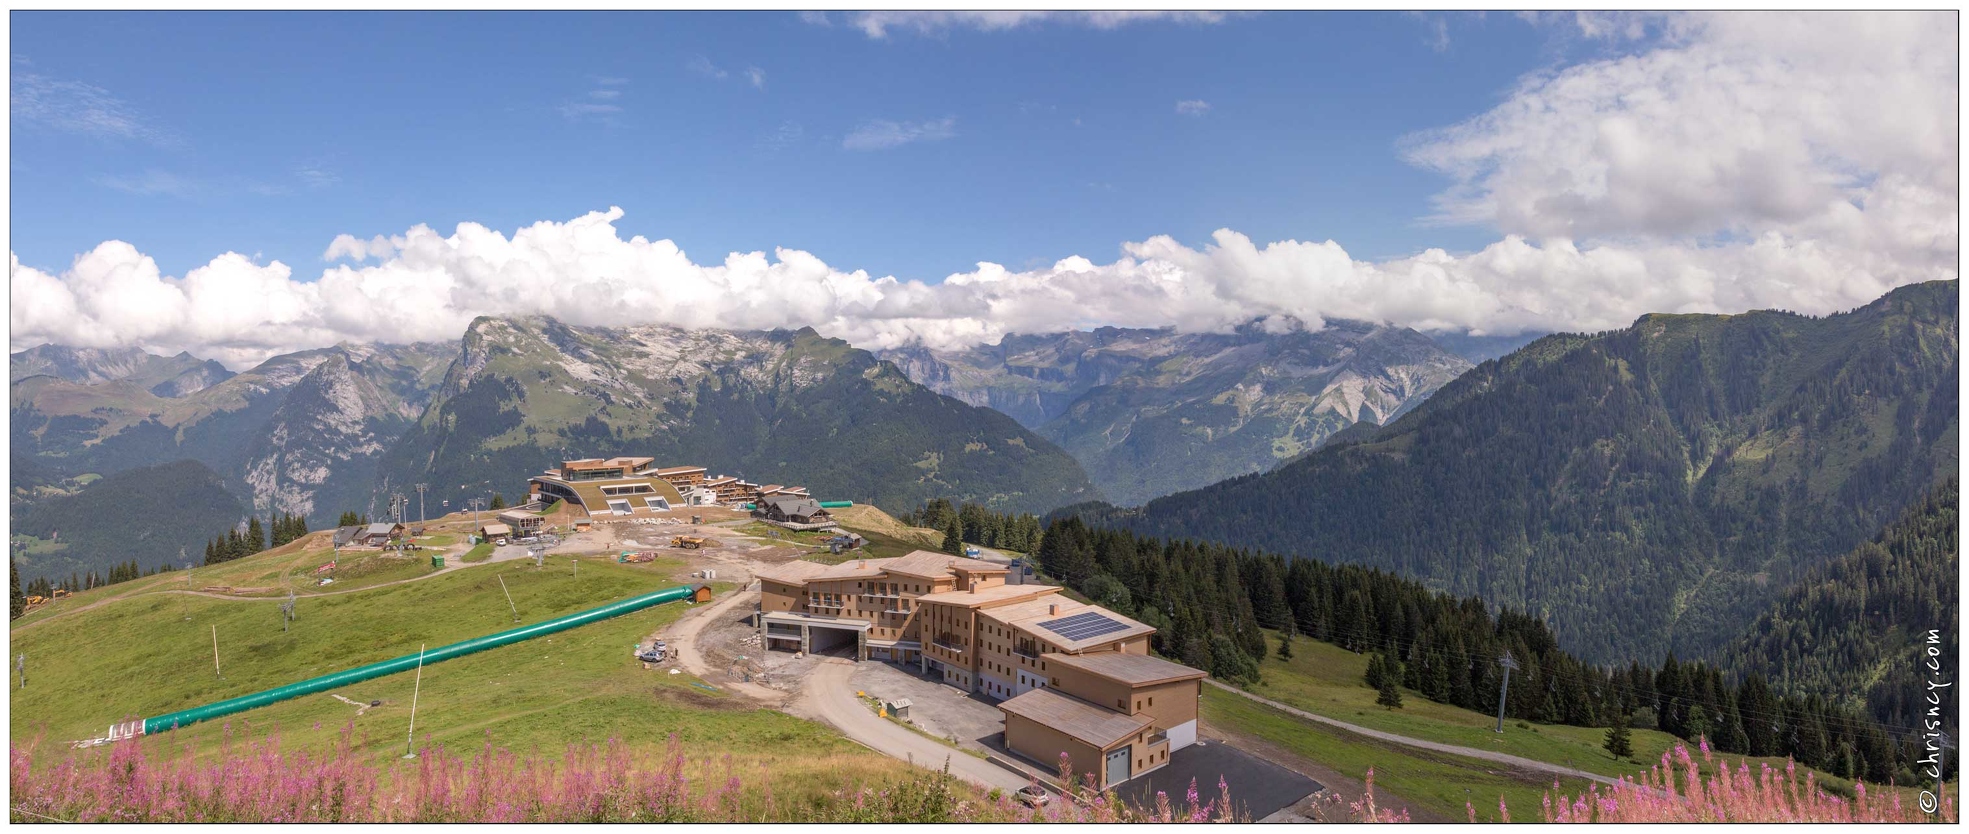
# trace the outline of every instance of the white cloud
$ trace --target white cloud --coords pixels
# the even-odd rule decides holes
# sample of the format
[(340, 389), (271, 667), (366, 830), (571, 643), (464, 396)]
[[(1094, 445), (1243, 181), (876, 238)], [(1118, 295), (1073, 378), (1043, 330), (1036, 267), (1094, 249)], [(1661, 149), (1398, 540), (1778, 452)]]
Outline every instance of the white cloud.
[[(13, 349), (49, 342), (96, 347), (127, 345), (212, 356), (236, 367), (274, 353), (342, 341), (451, 340), (477, 315), (549, 314), (576, 324), (751, 328), (806, 326), (873, 348), (919, 339), (938, 347), (993, 341), (1005, 334), (1107, 324), (1213, 330), (1249, 321), (1368, 319), (1434, 330), (1493, 332), (1615, 329), (1648, 312), (1735, 312), (1766, 307), (1821, 315), (1865, 304), (1897, 285), (1956, 277), (1957, 233), (1954, 28), (1933, 16), (1838, 17), (1758, 15), (1666, 19), (1654, 46), (1526, 79), (1487, 114), (1411, 140), (1404, 152), (1455, 182), (1438, 203), (1443, 220), (1495, 225), (1502, 239), (1473, 253), (1427, 252), (1390, 260), (1358, 261), (1336, 241), (1257, 242), (1226, 228), (1201, 247), (1161, 236), (1126, 244), (1107, 264), (1079, 256), (1019, 271), (988, 263), (933, 285), (830, 266), (804, 250), (733, 253), (718, 262), (696, 264), (671, 241), (620, 237), (616, 209), (502, 233), (468, 222), (447, 236), (420, 225), (396, 236), (338, 237), (323, 254), (333, 263), (314, 281), (296, 281), (286, 266), (228, 254), (175, 279), (127, 243), (107, 241), (57, 274), (12, 263)], [(849, 136), (843, 147), (870, 150), (954, 135), (954, 119), (919, 123), (871, 122)], [(1567, 21), (1598, 37), (1627, 38), (1633, 22)]]
[(563, 105), (560, 109), (564, 116), (572, 120), (577, 120), (587, 117), (607, 117), (622, 112), (623, 108), (619, 105), (604, 103), (578, 102), (570, 102)]
[(766, 81), (766, 74), (764, 70), (758, 67), (749, 67), (745, 69), (745, 74), (748, 80), (755, 88), (764, 89)]
[[(732, 253), (718, 263), (696, 264), (671, 241), (619, 236), (614, 225), (623, 212), (612, 208), (563, 223), (541, 222), (507, 235), (467, 222), (445, 237), (421, 224), (394, 238), (339, 236), (323, 256), (358, 261), (329, 267), (314, 281), (293, 281), (288, 267), (229, 253), (179, 279), (160, 275), (155, 263), (125, 242), (105, 242), (57, 276), (13, 262), (12, 344), (15, 351), (46, 342), (95, 347), (136, 345), (167, 352), (187, 350), (240, 367), (276, 353), (346, 341), (452, 340), (478, 315), (548, 314), (574, 324), (612, 326), (649, 323), (746, 329), (809, 326), (869, 348), (920, 340), (939, 347), (995, 341), (1008, 332), (1039, 332), (1105, 324), (1219, 330), (1258, 318), (1292, 317), (1316, 327), (1334, 317), (1392, 322), (1430, 330), (1520, 331), (1619, 328), (1646, 312), (1731, 312), (1771, 306), (1819, 315), (1857, 306), (1902, 283), (1954, 276), (1950, 265), (1905, 262), (1874, 251), (1768, 234), (1746, 242), (1702, 248), (1672, 244), (1581, 248), (1564, 241), (1536, 244), (1514, 235), (1472, 254), (1457, 256), (1438, 250), (1384, 262), (1357, 261), (1335, 241), (1258, 243), (1227, 229), (1198, 249), (1161, 236), (1122, 246), (1122, 256), (1104, 265), (1076, 255), (1043, 268), (1015, 271), (989, 262), (933, 285), (835, 268), (802, 250)], [(1946, 232), (1932, 214), (1915, 208), (1907, 235), (1917, 239)]]
[(880, 150), (920, 141), (933, 141), (949, 139), (955, 136), (955, 117), (947, 117), (939, 120), (916, 122), (898, 122), (886, 120), (874, 120), (864, 123), (843, 139), (843, 148), (850, 150)]
[(112, 175), (100, 175), (92, 178), (96, 184), (135, 195), (146, 196), (163, 195), (181, 197), (189, 196), (203, 188), (204, 184), (197, 179), (155, 169), (149, 169), (140, 174), (132, 176)]
[(76, 81), (54, 79), (30, 72), (14, 72), (10, 85), (10, 114), (16, 125), (28, 125), (69, 132), (113, 138), (142, 140), (163, 143), (167, 141), (165, 134), (150, 125), (129, 105), (102, 88)]
[[(1104, 29), (1114, 29), (1128, 24), (1151, 21), (1169, 21), (1187, 23), (1218, 23), (1227, 16), (1222, 12), (1149, 10), (1145, 11), (871, 11), (843, 13), (849, 25), (860, 29), (870, 38), (885, 39), (893, 29), (921, 35), (936, 36), (958, 28), (989, 32), (1007, 30), (1040, 23), (1058, 23)], [(817, 13), (813, 15), (802, 14), (802, 20), (820, 25), (829, 25), (829, 18)]]
[[(1757, 14), (1688, 15), (1664, 19), (1664, 43), (1655, 49), (1526, 77), (1499, 106), (1469, 121), (1410, 138), (1405, 151), (1413, 162), (1448, 174), (1456, 184), (1436, 201), (1441, 221), (1487, 223), (1508, 234), (1572, 239), (1752, 236), (1771, 230), (1812, 238), (1850, 225), (1855, 207), (1871, 206), (1857, 222), (1873, 224), (1887, 201), (1912, 200), (1927, 204), (1946, 194), (1952, 208), (1957, 169), (1956, 42), (1953, 14)], [(1649, 18), (1584, 16), (1572, 19), (1585, 35), (1606, 38), (1630, 38)]]
[(1196, 116), (1201, 116), (1205, 114), (1211, 109), (1211, 105), (1205, 100), (1181, 100), (1175, 103), (1175, 112), (1181, 115)]
[(730, 73), (716, 66), (705, 56), (697, 55), (686, 62), (686, 68), (693, 73), (717, 79), (725, 79)]
[(620, 97), (622, 91), (614, 89), (598, 89), (587, 92), (588, 97), (601, 100), (611, 100)]
[(781, 123), (772, 133), (762, 138), (758, 144), (763, 149), (770, 151), (777, 151), (796, 144), (800, 143), (804, 136), (804, 129), (799, 122), (787, 121)]

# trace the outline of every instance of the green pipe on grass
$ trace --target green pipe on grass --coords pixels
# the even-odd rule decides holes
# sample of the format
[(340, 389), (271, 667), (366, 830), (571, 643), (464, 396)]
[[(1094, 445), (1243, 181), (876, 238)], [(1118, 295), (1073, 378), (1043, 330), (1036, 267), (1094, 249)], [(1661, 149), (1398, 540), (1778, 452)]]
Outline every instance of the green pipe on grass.
[(356, 667), (267, 690), (212, 703), (143, 720), (143, 733), (149, 735), (261, 707), (285, 700), (335, 689), (376, 678), (415, 670), (420, 664), (427, 665), (544, 636), (667, 603), (692, 598), (694, 586), (678, 586), (673, 588), (633, 597), (607, 605), (488, 635), (393, 659)]

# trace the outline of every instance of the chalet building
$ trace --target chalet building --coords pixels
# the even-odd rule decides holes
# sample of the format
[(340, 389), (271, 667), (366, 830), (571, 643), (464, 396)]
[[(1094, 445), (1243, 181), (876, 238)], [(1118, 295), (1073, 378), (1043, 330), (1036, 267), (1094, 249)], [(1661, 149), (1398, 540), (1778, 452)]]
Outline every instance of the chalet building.
[(652, 474), (669, 483), (681, 492), (687, 491), (691, 488), (702, 484), (707, 480), (706, 473), (706, 468), (697, 466), (679, 466), (654, 469)]
[(1167, 764), (1170, 753), (1194, 743), (1204, 671), (1147, 655), (1112, 651), (1083, 654), (1053, 654), (1046, 657), (1048, 684), (999, 703), (1005, 720), (1005, 745), (1028, 760), (1055, 768), (1064, 753), (1075, 774), (1094, 774), (1099, 788), (1104, 789)]
[(758, 500), (751, 514), (753, 518), (791, 529), (800, 530), (828, 529), (839, 526), (830, 513), (811, 497), (788, 495), (777, 495)]
[(363, 528), (353, 539), (353, 543), (359, 546), (374, 547), (382, 547), (402, 538), (404, 531), (404, 525), (393, 523), (373, 523)]
[(998, 700), (1005, 716), (1007, 745), (1043, 772), (1052, 774), (1064, 752), (1079, 773), (1095, 773), (1104, 788), (1167, 764), (1169, 754), (1193, 742), (1203, 672), (1148, 656), (1153, 628), (1103, 608), (1068, 600), (1057, 585), (1007, 584), (1007, 566), (924, 550), (900, 558), (855, 560), (832, 566), (802, 560), (761, 571), (760, 635), (765, 649), (822, 652), (852, 648), (855, 658), (907, 663), (956, 687)]
[(496, 517), (499, 522), (509, 527), (512, 534), (520, 536), (529, 536), (538, 534), (543, 528), (545, 519), (538, 514), (521, 510), (507, 510), (499, 512)]
[(684, 500), (674, 485), (656, 475), (652, 457), (617, 457), (606, 459), (588, 459), (568, 461), (529, 480), (530, 500), (551, 502), (558, 500), (578, 509), (591, 519), (601, 521), (648, 516), (684, 506)]

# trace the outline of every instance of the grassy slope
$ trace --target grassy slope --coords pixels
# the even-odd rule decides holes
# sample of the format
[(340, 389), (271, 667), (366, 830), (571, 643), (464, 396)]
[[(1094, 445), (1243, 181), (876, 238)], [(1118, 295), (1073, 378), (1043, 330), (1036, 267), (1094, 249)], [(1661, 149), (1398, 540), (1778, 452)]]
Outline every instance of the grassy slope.
[[(524, 621), (532, 622), (675, 584), (682, 563), (672, 560), (624, 566), (594, 558), (575, 572), (552, 565), (541, 571), (524, 562), (466, 568), (430, 579), (344, 595), (301, 599), (294, 629), (283, 634), (276, 601), (232, 601), (157, 592), (169, 577), (142, 580), (78, 595), (84, 606), (112, 592), (124, 598), (64, 617), (62, 623), (13, 631), (10, 650), (29, 655), (29, 687), (11, 693), (10, 731), (17, 742), (52, 744), (100, 735), (114, 720), (177, 710), (512, 627), (513, 620), (497, 579), (503, 576)], [(781, 797), (812, 796), (850, 782), (898, 776), (907, 766), (859, 748), (822, 726), (768, 710), (746, 708), (690, 677), (647, 671), (629, 658), (631, 646), (687, 609), (673, 604), (425, 668), (417, 711), (417, 743), (472, 748), (485, 744), (555, 755), (565, 743), (614, 737), (638, 745), (659, 745), (676, 732), (694, 756), (734, 756), (742, 771), (768, 766)], [(401, 674), (360, 684), (336, 693), (360, 702), (383, 701), (357, 718), (355, 708), (322, 693), (233, 716), (234, 734), (255, 737), (277, 730), (285, 747), (320, 748), (352, 722), (362, 749), (381, 758), (400, 754), (405, 741), (414, 676)], [(186, 746), (203, 755), (217, 750), (227, 723), (214, 722), (148, 738), (160, 753)], [(294, 561), (293, 551), (255, 556), (224, 567), (244, 573), (256, 562)], [(224, 678), (214, 676), (210, 642), (217, 626)]]
[[(1377, 693), (1362, 683), (1368, 658), (1333, 645), (1303, 638), (1295, 639), (1290, 662), (1276, 658), (1277, 635), (1267, 635), (1273, 651), (1261, 665), (1262, 682), (1250, 691), (1308, 712), (1403, 736), (1499, 752), (1615, 777), (1643, 772), (1676, 742), (1672, 735), (1650, 730), (1632, 730), (1633, 761), (1617, 761), (1602, 748), (1605, 729), (1509, 722), (1503, 735), (1494, 732), (1496, 717), (1433, 702), (1405, 689), (1402, 709), (1390, 711), (1375, 704)], [(1297, 718), (1228, 693), (1205, 688), (1203, 720), (1240, 733), (1254, 735), (1359, 779), (1372, 766), (1380, 785), (1435, 814), (1464, 820), (1466, 800), (1475, 804), (1480, 821), (1494, 818), (1498, 796), (1506, 798), (1515, 821), (1536, 821), (1540, 799), (1552, 784), (1549, 777), (1509, 774), (1505, 768), (1486, 762), (1394, 746)], [(1850, 796), (1853, 783), (1819, 772), (1817, 780), (1829, 790)], [(1583, 786), (1583, 780), (1562, 780), (1564, 792), (1576, 794)], [(1782, 770), (1783, 759), (1751, 759), (1753, 771), (1760, 760)]]

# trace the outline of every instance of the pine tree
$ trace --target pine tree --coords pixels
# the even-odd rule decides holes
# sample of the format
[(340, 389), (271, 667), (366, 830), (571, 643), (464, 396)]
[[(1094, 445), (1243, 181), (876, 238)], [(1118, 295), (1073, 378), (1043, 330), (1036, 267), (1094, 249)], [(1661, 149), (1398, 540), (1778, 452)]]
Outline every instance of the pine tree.
[(1623, 713), (1617, 716), (1605, 735), (1604, 747), (1615, 759), (1625, 759), (1632, 756), (1631, 734), (1628, 728), (1630, 717)]
[(502, 494), (494, 494), (488, 509), (493, 511), (504, 509), (508, 506)]
[(952, 515), (946, 523), (944, 537), (941, 546), (942, 552), (953, 555), (962, 555), (963, 549), (961, 526), (956, 516)]
[(1293, 656), (1292, 652), (1293, 628), (1288, 620), (1287, 628), (1281, 631), (1281, 638), (1277, 650), (1277, 657), (1281, 660), (1290, 660)]
[(249, 518), (246, 540), (247, 554), (257, 553), (266, 549), (266, 540), (265, 531), (258, 516)]
[(1396, 676), (1391, 674), (1383, 674), (1376, 703), (1391, 710), (1401, 708), (1402, 703), (1400, 691), (1396, 684)]
[(23, 591), (20, 575), (20, 565), (16, 562), (10, 559), (10, 575), (12, 586), (10, 602), (10, 619), (19, 618), (24, 612), (26, 601), (26, 595)]

